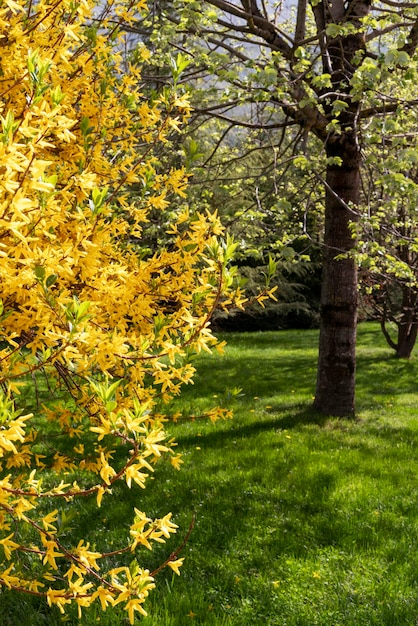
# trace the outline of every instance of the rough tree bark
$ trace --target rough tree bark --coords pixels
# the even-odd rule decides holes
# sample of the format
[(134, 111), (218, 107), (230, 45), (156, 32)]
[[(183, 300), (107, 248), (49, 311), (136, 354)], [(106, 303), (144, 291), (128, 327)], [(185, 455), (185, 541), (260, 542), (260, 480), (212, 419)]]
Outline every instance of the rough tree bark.
[(350, 250), (353, 246), (353, 233), (351, 225), (358, 217), (353, 209), (359, 202), (361, 154), (354, 140), (346, 136), (335, 145), (327, 145), (327, 157), (339, 156), (342, 165), (328, 165), (327, 170), (325, 202), (325, 222), (322, 287), (320, 313), (320, 333), (316, 391), (314, 406), (324, 413), (337, 416), (349, 416), (354, 414), (356, 358), (357, 290), (357, 265), (353, 258), (336, 258), (341, 254)]
[[(359, 107), (357, 99), (352, 96), (350, 82), (356, 69), (355, 57), (365, 51), (364, 35), (360, 30), (361, 21), (369, 12), (371, 3), (367, 0), (358, 0), (348, 5), (342, 1), (334, 2), (330, 5), (320, 3), (313, 8), (319, 37), (328, 24), (348, 23), (358, 31), (343, 37), (325, 39), (322, 34), (321, 47), (323, 68), (330, 73), (333, 91), (345, 104), (345, 109), (339, 119), (339, 129), (325, 138), (324, 142), (327, 159), (327, 172), (325, 184), (325, 212), (324, 257), (320, 315), (320, 335), (316, 393), (313, 405), (323, 413), (338, 416), (354, 416), (355, 406), (356, 336), (358, 299), (357, 262), (347, 254), (354, 246), (352, 223), (358, 220), (357, 209), (360, 195), (361, 151), (357, 130)], [(331, 98), (324, 106), (328, 119), (332, 120), (332, 106), (335, 101)]]

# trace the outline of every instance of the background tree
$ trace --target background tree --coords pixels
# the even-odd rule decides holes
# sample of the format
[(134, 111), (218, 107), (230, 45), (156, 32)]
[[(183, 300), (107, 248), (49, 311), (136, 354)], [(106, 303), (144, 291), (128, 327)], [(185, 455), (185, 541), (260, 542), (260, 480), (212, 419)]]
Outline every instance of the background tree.
[[(417, 176), (416, 111), (412, 108), (399, 113), (396, 120), (384, 117), (371, 121), (364, 136), (370, 143), (367, 149), (363, 185), (369, 199), (368, 205), (369, 211), (363, 216), (359, 232), (359, 253), (361, 262), (362, 291), (365, 304), (380, 321), (383, 334), (399, 358), (409, 358), (415, 345), (418, 329), (417, 246), (418, 237), (417, 226)], [(400, 84), (395, 88), (399, 92)]]
[[(193, 167), (193, 188), (201, 189), (202, 193), (196, 197), (195, 202), (206, 203), (213, 209), (218, 206), (222, 222), (238, 244), (235, 262), (245, 283), (247, 294), (256, 293), (265, 286), (266, 275), (270, 274), (269, 282), (278, 286), (278, 301), (269, 300), (263, 309), (256, 306), (246, 306), (243, 311), (236, 311), (216, 318), (217, 327), (239, 330), (256, 330), (273, 328), (317, 326), (318, 320), (320, 273), (320, 237), (316, 239), (315, 234), (320, 233), (321, 214), (313, 206), (316, 201), (309, 172), (302, 172), (292, 158), (286, 167), (264, 159), (265, 155), (260, 146), (264, 144), (251, 135), (246, 138), (247, 145), (224, 146), (213, 156), (208, 153), (206, 165)], [(305, 210), (311, 203), (311, 211)]]
[(196, 114), (214, 116), (234, 128), (240, 123), (272, 130), (299, 126), (298, 139), (303, 143), (311, 135), (322, 152), (325, 175), (318, 173), (323, 183), (324, 208), (323, 271), (318, 372), (315, 405), (322, 412), (337, 415), (351, 415), (354, 410), (355, 378), (355, 351), (357, 308), (357, 263), (349, 253), (353, 246), (352, 223), (358, 220), (361, 210), (362, 127), (366, 121), (384, 113), (396, 115), (406, 103), (403, 94), (400, 98), (385, 89), (387, 78), (396, 74), (406, 80), (406, 68), (415, 52), (418, 28), (415, 6), (408, 3), (397, 3), (395, 13), (390, 2), (373, 3), (368, 0), (327, 2), (263, 3), (253, 0), (209, 0), (203, 3), (172, 2), (168, 8), (161, 7), (167, 30), (185, 35), (181, 46), (188, 51), (204, 74), (203, 84), (208, 105), (197, 107)]
[[(204, 207), (218, 212), (225, 227), (238, 243), (235, 259), (249, 294), (264, 288), (268, 259), (272, 257), (277, 265), (277, 276), (271, 280), (280, 289), (280, 299), (266, 302), (266, 307), (246, 306), (244, 310), (217, 317), (217, 328), (238, 328), (251, 330), (257, 328), (316, 325), (318, 318), (318, 285), (322, 216), (318, 194), (319, 180), (312, 182), (311, 172), (305, 167), (293, 166), (299, 152), (300, 132), (286, 133), (286, 126), (273, 124), (273, 129), (281, 128), (279, 135), (257, 123), (244, 123), (243, 114), (236, 115), (239, 106), (233, 107), (231, 119), (215, 114), (213, 103), (222, 97), (218, 86), (226, 86), (221, 75), (236, 76), (237, 72), (231, 69), (229, 60), (219, 53), (209, 55), (196, 39), (186, 42), (194, 54), (185, 54), (183, 43), (185, 36), (178, 27), (175, 4), (161, 1), (153, 5), (149, 19), (128, 29), (132, 48), (145, 41), (154, 50), (143, 75), (146, 89), (157, 94), (169, 78), (171, 63), (170, 51), (176, 46), (180, 51), (185, 68), (180, 80), (189, 93), (193, 106), (187, 129), (183, 134), (172, 137), (171, 150), (164, 155), (165, 162), (175, 164), (185, 157), (191, 179), (186, 198), (191, 210), (200, 210)], [(150, 217), (154, 224), (154, 237), (149, 246), (155, 246), (162, 225), (169, 216), (159, 211)], [(244, 107), (252, 119), (257, 120), (257, 107), (246, 101)], [(166, 12), (174, 22), (167, 21)], [(173, 203), (168, 210), (176, 210)], [(266, 71), (267, 80), (272, 80)]]

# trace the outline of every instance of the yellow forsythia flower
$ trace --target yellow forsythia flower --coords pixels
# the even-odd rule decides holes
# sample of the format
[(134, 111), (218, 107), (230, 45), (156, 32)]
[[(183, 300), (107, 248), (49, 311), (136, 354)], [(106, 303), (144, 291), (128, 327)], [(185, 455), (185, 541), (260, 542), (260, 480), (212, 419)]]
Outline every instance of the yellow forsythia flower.
[[(79, 614), (97, 600), (103, 610), (122, 601), (132, 624), (136, 612), (146, 615), (142, 605), (154, 585), (152, 573), (139, 567), (129, 568), (124, 565), (138, 546), (152, 547), (153, 542), (163, 542), (177, 531), (170, 514), (156, 521), (135, 509), (128, 545), (106, 548), (106, 534), (100, 535), (94, 551), (82, 540), (74, 547), (66, 530), (76, 531), (78, 502), (88, 497), (99, 506), (110, 503), (114, 482), (124, 480), (129, 487), (144, 487), (148, 474), (165, 454), (177, 469), (181, 463), (165, 433), (162, 405), (191, 380), (194, 370), (187, 357), (217, 345), (208, 323), (221, 298), (229, 299), (228, 254), (218, 240), (223, 230), (215, 214), (189, 214), (186, 208), (173, 212), (165, 234), (167, 245), (151, 249), (145, 236), (151, 211), (167, 209), (174, 197), (185, 197), (188, 175), (184, 168), (160, 171), (159, 151), (170, 148), (170, 137), (186, 123), (190, 113), (186, 94), (173, 88), (149, 100), (141, 93), (141, 63), (149, 57), (141, 43), (136, 54), (125, 56), (129, 46), (120, 24), (132, 24), (146, 7), (145, 0), (111, 0), (105, 4), (91, 0), (5, 0), (0, 8), (1, 71), (0, 96), (0, 500), (0, 585), (41, 595), (64, 614), (68, 604), (76, 603)], [(39, 406), (33, 414), (21, 414), (19, 393), (29, 388), (38, 400), (37, 373), (46, 377), (51, 398), (47, 406)], [(108, 564), (120, 555), (121, 566), (108, 571)], [(177, 574), (182, 558), (167, 563)], [(227, 414), (214, 410), (208, 415), (213, 421)]]

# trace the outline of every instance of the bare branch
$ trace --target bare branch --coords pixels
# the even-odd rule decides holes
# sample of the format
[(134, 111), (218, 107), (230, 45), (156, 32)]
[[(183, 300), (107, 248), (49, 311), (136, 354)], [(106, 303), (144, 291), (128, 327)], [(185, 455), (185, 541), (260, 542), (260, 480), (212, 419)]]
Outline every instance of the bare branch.
[(374, 30), (368, 35), (366, 35), (365, 40), (367, 42), (371, 41), (393, 31), (397, 30), (401, 27), (405, 27), (412, 26), (412, 22), (405, 22), (401, 23), (392, 24), (382, 29), (378, 30)]
[(295, 46), (298, 46), (304, 40), (306, 32), (306, 20), (307, 4), (307, 0), (299, 0), (297, 8), (297, 15), (295, 33)]
[(381, 4), (383, 4), (389, 6), (395, 7), (399, 10), (400, 9), (416, 9), (417, 5), (416, 6), (416, 2), (400, 2), (397, 0), (381, 0)]
[(291, 58), (292, 54), (292, 48), (278, 32), (273, 24), (263, 16), (255, 0), (251, 0), (250, 11), (242, 10), (235, 6), (225, 0), (207, 0), (208, 3), (222, 10), (228, 14), (238, 17), (246, 21), (251, 32), (265, 40), (272, 49), (279, 51), (287, 58)]
[(201, 167), (205, 168), (212, 159), (216, 153), (227, 135), (234, 126), (233, 124), (230, 124), (224, 131), (220, 136), (215, 145), (209, 156), (207, 158)]
[(379, 107), (373, 107), (366, 109), (361, 110), (359, 116), (360, 119), (367, 119), (373, 116), (378, 115), (383, 115), (389, 113), (395, 113), (401, 104), (403, 109), (408, 109), (418, 105), (418, 100), (413, 100), (406, 102), (399, 100), (392, 99), (394, 100), (386, 103)]
[[(297, 124), (294, 120), (290, 121), (279, 122), (270, 124), (258, 123), (254, 123), (248, 122), (242, 119), (236, 119), (230, 118), (222, 114), (217, 113), (212, 110), (210, 113), (210, 117), (214, 117), (234, 126), (239, 126), (244, 128), (253, 129), (269, 130), (287, 127)], [(195, 109), (195, 113), (200, 113), (200, 109)]]

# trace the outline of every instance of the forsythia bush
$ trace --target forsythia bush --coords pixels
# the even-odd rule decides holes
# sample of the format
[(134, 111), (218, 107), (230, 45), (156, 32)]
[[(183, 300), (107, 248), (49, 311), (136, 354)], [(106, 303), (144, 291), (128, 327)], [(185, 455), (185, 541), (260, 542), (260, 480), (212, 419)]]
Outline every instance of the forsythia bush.
[[(187, 357), (217, 344), (207, 324), (221, 298), (227, 298), (230, 281), (226, 266), (231, 247), (216, 240), (222, 231), (216, 217), (180, 211), (168, 229), (171, 244), (157, 251), (141, 250), (141, 236), (150, 211), (167, 207), (172, 194), (183, 196), (188, 177), (183, 169), (159, 172), (158, 153), (189, 115), (188, 100), (173, 86), (150, 103), (140, 93), (140, 66), (148, 52), (139, 45), (128, 56), (119, 24), (131, 22), (143, 8), (144, 0), (111, 0), (95, 4), (89, 0), (3, 0), (0, 11), (0, 327), (0, 583), (5, 587), (41, 596), (64, 612), (67, 604), (76, 603), (80, 612), (97, 600), (103, 609), (122, 602), (133, 624), (135, 611), (146, 614), (142, 605), (154, 583), (152, 574), (135, 560), (136, 549), (166, 540), (176, 529), (169, 516), (154, 521), (137, 508), (133, 513), (129, 544), (105, 553), (94, 550), (82, 537), (72, 546), (61, 529), (62, 511), (86, 498), (94, 498), (99, 508), (111, 502), (112, 487), (117, 480), (144, 487), (157, 459), (167, 454), (176, 468), (180, 462), (164, 430), (163, 403), (191, 380), (194, 370)], [(23, 409), (27, 392), (41, 376), (47, 381), (51, 400), (32, 414)], [(177, 573), (182, 560), (175, 552), (164, 562)], [(115, 558), (130, 553), (130, 565), (115, 564)], [(220, 410), (211, 414), (213, 419), (223, 415)]]

